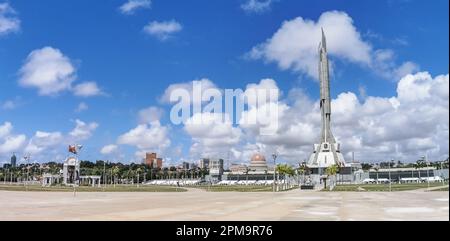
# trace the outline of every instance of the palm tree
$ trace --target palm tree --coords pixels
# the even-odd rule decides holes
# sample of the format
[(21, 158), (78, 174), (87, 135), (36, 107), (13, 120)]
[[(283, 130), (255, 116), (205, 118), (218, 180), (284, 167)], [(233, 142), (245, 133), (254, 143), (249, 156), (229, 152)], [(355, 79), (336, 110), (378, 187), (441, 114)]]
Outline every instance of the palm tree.
[(286, 188), (287, 183), (286, 180), (286, 176), (290, 177), (294, 175), (295, 175), (295, 170), (290, 166), (286, 164), (279, 164), (278, 166), (277, 164), (276, 172), (277, 170), (278, 174), (282, 176), (285, 181), (284, 185), (283, 185), (285, 190)]
[(115, 188), (116, 184), (119, 172), (120, 172), (120, 170), (118, 166), (114, 166), (112, 169), (112, 174), (114, 178), (114, 186)]
[(299, 174), (303, 175), (302, 176), (302, 180), (304, 184), (305, 181), (305, 175), (307, 171), (308, 167), (307, 167), (305, 162), (301, 164), (300, 165), (298, 169), (297, 169)]
[(339, 172), (339, 166), (335, 164), (333, 165), (332, 165), (327, 168), (326, 168), (325, 172), (327, 176), (327, 179), (323, 179), (325, 180), (325, 189), (326, 187), (326, 181), (329, 177), (334, 176)]
[(378, 185), (378, 172), (380, 168), (377, 163), (373, 168), (376, 170), (377, 180), (376, 181)]
[(414, 165), (414, 166), (418, 173), (419, 180), (421, 179), (420, 170), (421, 169), (424, 167), (426, 167), (426, 164), (424, 160), (418, 160)]

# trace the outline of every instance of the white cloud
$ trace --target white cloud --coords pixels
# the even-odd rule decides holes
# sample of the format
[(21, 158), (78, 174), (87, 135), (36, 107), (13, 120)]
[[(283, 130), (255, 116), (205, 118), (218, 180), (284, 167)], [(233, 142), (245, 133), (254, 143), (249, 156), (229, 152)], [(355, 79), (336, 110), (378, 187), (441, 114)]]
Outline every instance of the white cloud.
[(405, 62), (401, 65), (397, 67), (394, 68), (392, 74), (394, 76), (395, 80), (399, 80), (400, 79), (404, 76), (409, 75), (407, 74), (412, 74), (420, 70), (420, 68), (417, 64), (410, 61), (406, 61), (408, 62)]
[(20, 76), (19, 82), (21, 86), (37, 88), (40, 95), (56, 95), (61, 92), (70, 89), (72, 83), (76, 77), (76, 71), (69, 58), (63, 55), (60, 50), (50, 47), (43, 47), (45, 48), (35, 50), (30, 53), (21, 69), (19, 70)]
[(45, 48), (35, 50), (30, 53), (19, 71), (19, 84), (24, 87), (37, 88), (39, 95), (48, 96), (54, 96), (64, 91), (71, 91), (76, 96), (85, 97), (89, 97), (101, 95), (105, 95), (95, 82), (85, 82), (72, 86), (77, 77), (76, 74), (76, 69), (71, 60), (58, 49), (51, 47), (43, 47)]
[[(449, 105), (449, 75), (441, 75), (433, 78), (427, 71), (412, 75), (404, 76), (398, 83), (397, 95), (390, 97), (378, 97), (365, 94), (365, 98), (358, 99), (357, 94), (350, 92), (340, 93), (337, 98), (332, 100), (332, 127), (334, 135), (342, 145), (342, 151), (349, 161), (353, 151), (357, 160), (366, 161), (383, 161), (393, 159), (399, 159), (403, 161), (414, 161), (427, 151), (431, 160), (441, 160), (448, 157), (449, 121), (448, 117)], [(268, 155), (274, 151), (280, 153), (280, 160), (288, 161), (294, 164), (308, 158), (312, 150), (312, 145), (319, 140), (321, 119), (319, 101), (310, 99), (301, 89), (292, 89), (286, 98), (257, 107), (251, 105), (242, 114), (242, 118), (253, 115), (259, 118), (271, 119), (273, 115), (262, 117), (258, 116), (258, 112), (270, 105), (278, 105), (278, 125), (274, 135), (261, 135), (260, 131), (264, 123), (248, 124), (244, 122), (234, 125), (221, 113), (197, 113), (185, 123), (184, 129), (192, 139), (190, 153), (192, 158), (210, 157), (221, 158), (227, 158), (230, 153), (233, 159), (239, 162), (247, 162), (250, 155), (258, 151)], [(247, 85), (247, 89), (268, 89), (277, 88), (276, 82), (267, 78), (259, 83)]]
[[(210, 80), (206, 78), (202, 78), (204, 79), (195, 80), (190, 82), (182, 83), (171, 84), (165, 91), (163, 95), (160, 99), (163, 103), (170, 103), (170, 97), (173, 92), (177, 90), (184, 90), (188, 92), (191, 98), (191, 100), (183, 100), (185, 105), (196, 104), (202, 103), (202, 98), (201, 98), (205, 93), (207, 91), (212, 89), (220, 91), (216, 85)], [(194, 96), (193, 92), (194, 86), (201, 88), (201, 96), (195, 96), (199, 98), (194, 98)]]
[(194, 143), (191, 148), (191, 154), (198, 156), (217, 156), (225, 153), (232, 147), (239, 143), (242, 134), (240, 128), (233, 126), (228, 115), (221, 113), (197, 113), (185, 122), (184, 130), (192, 137)]
[(82, 141), (87, 139), (91, 137), (93, 133), (98, 127), (99, 126), (97, 122), (86, 123), (78, 119), (75, 120), (76, 125), (74, 129), (69, 133), (70, 139), (73, 141)]
[(416, 64), (410, 61), (405, 62), (399, 66), (395, 63), (395, 54), (393, 50), (387, 49), (380, 49), (373, 52), (373, 59), (371, 65), (371, 67), (376, 73), (385, 78), (397, 81), (408, 74), (410, 74), (419, 71), (420, 67)]
[(119, 11), (120, 9), (121, 13), (128, 15), (132, 15), (133, 14), (139, 9), (150, 9), (152, 4), (151, 0), (128, 0), (127, 2), (120, 6)]
[(64, 140), (64, 136), (59, 132), (53, 132), (51, 133), (47, 132), (37, 131), (34, 136), (30, 140), (28, 144), (25, 149), (25, 153), (27, 153), (33, 155), (39, 154), (48, 149), (56, 146), (61, 145)]
[(0, 157), (8, 157), (12, 152), (16, 152), (28, 154), (31, 154), (34, 160), (44, 161), (57, 160), (62, 159), (64, 155), (62, 154), (67, 146), (65, 145), (74, 144), (73, 141), (83, 141), (91, 137), (93, 131), (97, 128), (98, 124), (94, 122), (87, 124), (79, 120), (76, 120), (76, 126), (70, 133), (64, 134), (58, 131), (52, 132), (40, 131), (36, 131), (34, 135), (28, 139), (25, 134), (17, 134), (13, 133), (13, 126), (10, 122), (6, 122), (0, 126)]
[(121, 145), (127, 145), (134, 146), (141, 150), (151, 150), (160, 152), (169, 146), (170, 146), (170, 141), (168, 137), (168, 131), (167, 127), (161, 125), (159, 121), (155, 121), (149, 124), (142, 124), (122, 135), (118, 137), (117, 143)]
[(117, 151), (118, 147), (117, 145), (111, 144), (112, 145), (107, 145), (102, 148), (100, 152), (104, 155), (108, 155), (113, 153)]
[(79, 113), (89, 109), (89, 106), (84, 102), (83, 102), (79, 103), (79, 104), (75, 110), (75, 112)]
[(181, 31), (183, 29), (182, 25), (178, 22), (174, 20), (169, 20), (171, 21), (165, 21), (161, 22), (155, 21), (151, 22), (147, 25), (144, 27), (143, 31), (148, 34), (156, 37), (162, 41), (164, 41), (170, 38), (174, 34)]
[[(246, 103), (251, 106), (255, 106), (260, 102), (278, 101), (280, 91), (275, 80), (271, 79), (263, 79), (257, 84), (248, 84), (244, 93), (244, 95), (242, 99), (241, 97), (242, 101), (245, 95), (247, 97)], [(273, 99), (270, 98), (270, 91), (274, 91), (278, 94), (277, 98)], [(254, 95), (257, 98), (247, 98)]]
[(9, 135), (11, 132), (13, 128), (12, 124), (10, 122), (6, 122), (2, 125), (0, 125), (0, 139), (5, 137)]
[[(358, 100), (356, 94), (349, 92), (339, 94), (337, 98), (332, 101), (332, 128), (336, 138), (342, 143), (342, 149), (348, 158), (354, 150), (358, 160), (369, 161), (380, 161), (392, 159), (400, 159), (404, 161), (414, 161), (427, 151), (431, 159), (442, 160), (448, 156), (449, 120), (449, 95), (448, 91), (449, 81), (449, 75), (442, 75), (432, 78), (428, 72), (423, 72), (413, 75), (407, 75), (398, 82), (397, 96), (385, 97), (368, 96), (362, 101)], [(280, 102), (280, 121), (277, 134), (272, 136), (260, 136), (252, 126), (240, 125), (248, 137), (247, 141), (260, 145), (265, 149), (278, 149), (283, 158), (295, 162), (307, 158), (312, 149), (312, 144), (318, 141), (320, 130), (320, 108), (318, 103), (297, 92), (295, 97), (298, 101), (289, 105)]]
[(73, 91), (74, 95), (82, 97), (89, 97), (101, 95), (105, 94), (101, 91), (101, 89), (97, 86), (96, 82), (85, 82), (83, 83), (77, 84), (73, 89)]
[(8, 2), (4, 3), (0, 3), (0, 36), (12, 33), (18, 32), (20, 29), (20, 22), (19, 18), (16, 17), (16, 11), (12, 8)]
[(21, 149), (25, 143), (26, 141), (26, 136), (24, 135), (12, 135), (14, 136), (9, 136), (0, 142), (0, 154), (8, 154)]
[(0, 156), (5, 155), (10, 155), (11, 153), (19, 150), (25, 145), (26, 141), (26, 136), (21, 134), (17, 135), (12, 133), (13, 127), (13, 125), (9, 122), (5, 122), (4, 124), (0, 125)]
[(395, 64), (394, 52), (388, 49), (380, 50), (374, 50), (372, 46), (369, 42), (363, 40), (361, 34), (356, 28), (353, 23), (353, 19), (345, 12), (335, 11), (331, 11), (322, 13), (317, 22), (299, 17), (289, 21), (285, 21), (272, 37), (263, 43), (256, 46), (246, 55), (253, 59), (261, 59), (267, 62), (278, 64), (279, 68), (283, 70), (291, 70), (308, 75), (316, 79), (318, 78), (317, 73), (318, 45), (321, 38), (321, 28), (324, 29), (327, 40), (327, 49), (330, 56), (361, 65), (362, 66), (373, 69), (377, 74), (386, 78), (400, 78), (402, 74), (409, 73), (418, 69), (417, 65), (411, 62), (406, 62), (399, 66)]
[(138, 114), (139, 123), (142, 124), (152, 123), (152, 122), (160, 120), (164, 112), (161, 108), (155, 107), (151, 106), (153, 107), (150, 107), (140, 110)]
[(241, 3), (241, 8), (245, 11), (249, 13), (261, 13), (270, 10), (271, 6), (271, 4), (275, 1), (271, 0), (246, 0), (246, 2), (242, 4)]

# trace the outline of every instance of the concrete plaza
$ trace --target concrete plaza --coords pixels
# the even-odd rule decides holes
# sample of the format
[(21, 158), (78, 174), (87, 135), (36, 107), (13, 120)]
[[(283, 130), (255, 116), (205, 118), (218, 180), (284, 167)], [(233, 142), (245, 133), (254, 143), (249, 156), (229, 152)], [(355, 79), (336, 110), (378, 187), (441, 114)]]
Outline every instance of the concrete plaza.
[(293, 190), (288, 192), (273, 193), (206, 192), (201, 190), (194, 189), (183, 193), (77, 193), (75, 198), (71, 192), (62, 193), (50, 192), (18, 192), (0, 191), (0, 220), (164, 220), (246, 220), (250, 221), (269, 220), (444, 220), (449, 221), (449, 192), (438, 192), (410, 191), (389, 193), (385, 192), (321, 192)]

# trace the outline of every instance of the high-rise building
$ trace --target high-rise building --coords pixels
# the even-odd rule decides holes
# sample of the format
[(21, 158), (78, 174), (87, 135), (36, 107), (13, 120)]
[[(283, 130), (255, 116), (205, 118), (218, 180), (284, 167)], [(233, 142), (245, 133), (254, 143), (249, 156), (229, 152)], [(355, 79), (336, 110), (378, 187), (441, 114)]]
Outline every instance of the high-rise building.
[(182, 166), (184, 170), (189, 170), (190, 165), (189, 164), (188, 162), (183, 162)]
[(152, 168), (162, 168), (163, 164), (163, 162), (162, 158), (158, 158), (156, 153), (146, 153), (145, 164), (146, 165)]
[(17, 163), (17, 158), (14, 152), (13, 155), (11, 157), (11, 167), (14, 168), (16, 167)]
[(200, 160), (199, 163), (199, 167), (202, 169), (209, 169), (209, 165), (210, 161), (208, 158), (204, 158)]
[(222, 159), (215, 159), (217, 160), (211, 159), (209, 163), (210, 176), (211, 175), (216, 175), (221, 176), (223, 174), (224, 168), (224, 160)]
[(157, 168), (161, 169), (163, 166), (163, 162), (162, 158), (157, 158), (156, 161), (156, 168)]

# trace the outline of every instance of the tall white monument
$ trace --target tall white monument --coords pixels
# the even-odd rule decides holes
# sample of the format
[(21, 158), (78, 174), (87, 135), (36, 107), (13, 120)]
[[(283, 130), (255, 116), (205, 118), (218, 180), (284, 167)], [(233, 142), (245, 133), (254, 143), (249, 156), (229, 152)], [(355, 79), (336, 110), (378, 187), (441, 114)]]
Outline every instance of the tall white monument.
[(329, 67), (325, 34), (322, 28), (322, 40), (319, 46), (319, 68), (320, 90), (320, 98), (321, 120), (322, 125), (321, 130), (321, 135), (320, 144), (315, 144), (313, 152), (310, 157), (308, 164), (309, 168), (316, 168), (323, 169), (336, 164), (341, 167), (345, 167), (345, 161), (343, 156), (340, 151), (340, 144), (337, 143), (331, 131), (331, 103), (330, 92)]

